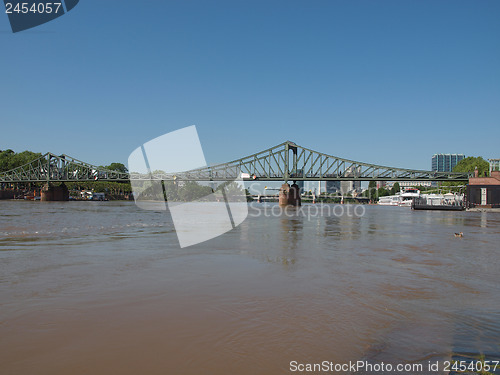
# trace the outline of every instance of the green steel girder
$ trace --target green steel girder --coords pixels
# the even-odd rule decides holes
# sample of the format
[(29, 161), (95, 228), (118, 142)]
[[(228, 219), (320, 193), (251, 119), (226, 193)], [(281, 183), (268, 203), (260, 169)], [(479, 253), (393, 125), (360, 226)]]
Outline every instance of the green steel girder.
[[(470, 173), (438, 172), (390, 167), (358, 162), (325, 154), (299, 146), (292, 142), (288, 141), (279, 145), (246, 157), (229, 162), (174, 175), (156, 175), (151, 177), (160, 179), (215, 180), (233, 180), (246, 173), (253, 177), (243, 180), (254, 180), (269, 181), (315, 181), (319, 180), (328, 181), (354, 180), (369, 181), (467, 181), (470, 176)], [(141, 178), (141, 176), (132, 174), (130, 178)], [(289, 158), (291, 152), (293, 157)]]
[(467, 181), (470, 176), (468, 173), (439, 172), (389, 167), (354, 161), (329, 155), (299, 146), (292, 142), (288, 141), (279, 145), (233, 161), (212, 166), (175, 174), (169, 173), (140, 174), (133, 171), (129, 174), (103, 169), (65, 155), (58, 156), (51, 153), (46, 154), (28, 164), (0, 174), (0, 183), (35, 182), (108, 181), (147, 180), (186, 180), (209, 181), (231, 181), (242, 177), (242, 173), (252, 176), (243, 180), (278, 181), (334, 181), (349, 180), (372, 181)]
[(46, 182), (69, 182), (102, 180), (107, 181), (125, 181), (129, 179), (129, 174), (104, 169), (81, 161), (66, 155), (57, 155), (50, 153), (46, 153), (39, 158), (29, 163), (6, 172), (0, 173), (0, 183)]

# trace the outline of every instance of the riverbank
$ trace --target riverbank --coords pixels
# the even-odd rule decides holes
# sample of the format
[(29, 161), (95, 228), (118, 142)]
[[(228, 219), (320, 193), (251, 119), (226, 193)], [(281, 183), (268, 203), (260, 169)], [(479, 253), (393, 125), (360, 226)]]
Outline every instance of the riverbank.
[(500, 213), (500, 208), (482, 208), (474, 207), (476, 208), (471, 208), (467, 209), (467, 212), (495, 212)]

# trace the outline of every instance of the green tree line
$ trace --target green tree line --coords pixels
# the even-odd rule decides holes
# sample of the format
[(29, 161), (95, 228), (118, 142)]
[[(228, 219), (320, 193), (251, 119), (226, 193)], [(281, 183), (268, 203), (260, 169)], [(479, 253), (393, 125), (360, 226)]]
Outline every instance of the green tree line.
[[(107, 181), (76, 181), (66, 183), (66, 185), (70, 191), (92, 190), (92, 191), (100, 193), (105, 193), (109, 195), (118, 196), (129, 194), (133, 191), (129, 181), (125, 182)], [(115, 162), (114, 162), (109, 165), (105, 166), (98, 166), (101, 168), (120, 172), (127, 173), (128, 171), (124, 164)]]
[(164, 181), (163, 186), (160, 191), (160, 186), (156, 185), (151, 186), (146, 180), (141, 184), (139, 181), (135, 186), (143, 200), (167, 200), (171, 202), (207, 201), (223, 201), (226, 199), (230, 201), (238, 200), (243, 197), (246, 197), (246, 200), (251, 200), (248, 190), (243, 188), (235, 182), (225, 182), (216, 186), (211, 186), (203, 185), (195, 181)]
[(41, 153), (37, 153), (30, 151), (25, 151), (17, 153), (10, 149), (5, 150), (0, 150), (0, 172), (4, 172), (18, 167), (28, 163), (41, 157), (42, 155)]
[[(129, 194), (132, 190), (129, 182), (97, 181), (78, 181), (76, 182), (70, 182), (66, 183), (69, 190), (92, 190), (96, 192), (102, 192), (117, 196), (125, 194)], [(30, 151), (25, 151), (17, 153), (10, 149), (5, 150), (0, 150), (0, 172), (5, 172), (29, 163), (41, 157), (43, 154)], [(105, 166), (101, 166), (101, 168), (127, 173), (127, 169), (124, 164), (115, 162)], [(31, 183), (29, 186), (40, 188), (44, 183)]]
[(381, 197), (385, 196), (394, 195), (400, 191), (400, 186), (398, 182), (395, 182), (392, 187), (388, 189), (384, 187), (376, 188), (376, 182), (374, 181), (370, 181), (368, 187), (368, 188), (363, 194), (364, 197), (370, 198), (370, 200), (375, 201), (376, 201)]
[[(477, 166), (479, 177), (489, 176), (489, 162), (481, 157), (472, 157), (472, 156), (463, 159), (457, 163), (457, 165), (453, 168), (453, 172), (468, 173), (474, 173)], [(467, 182), (443, 182), (442, 186), (450, 187), (463, 185)]]

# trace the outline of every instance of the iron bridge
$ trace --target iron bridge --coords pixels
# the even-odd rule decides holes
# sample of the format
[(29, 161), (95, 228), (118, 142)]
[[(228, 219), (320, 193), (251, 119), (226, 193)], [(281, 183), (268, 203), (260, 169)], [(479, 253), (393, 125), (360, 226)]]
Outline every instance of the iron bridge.
[(59, 182), (98, 181), (118, 181), (122, 182), (132, 180), (142, 181), (153, 180), (231, 181), (241, 178), (245, 181), (340, 181), (344, 180), (373, 181), (468, 181), (470, 173), (438, 172), (390, 167), (354, 161), (325, 154), (297, 145), (289, 140), (283, 143), (268, 149), (233, 161), (175, 174), (156, 171), (142, 174), (132, 171), (125, 173), (104, 169), (78, 160), (66, 155), (58, 155), (47, 153), (30, 163), (0, 174), (0, 183)]

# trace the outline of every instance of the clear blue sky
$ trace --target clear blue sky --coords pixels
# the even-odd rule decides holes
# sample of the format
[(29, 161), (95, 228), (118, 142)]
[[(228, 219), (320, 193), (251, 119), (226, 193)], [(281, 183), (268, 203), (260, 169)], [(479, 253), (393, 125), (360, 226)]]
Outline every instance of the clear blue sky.
[(81, 0), (79, 5), (61, 18), (31, 30), (12, 35), (6, 14), (0, 14), (0, 37), (2, 49), (0, 95), (0, 149), (63, 153), (97, 164), (126, 161), (130, 152), (141, 144), (164, 133), (193, 124), (197, 126), (207, 159), (211, 163), (231, 160), (288, 140), (333, 155), (391, 166), (429, 169), (433, 153), (464, 153), (469, 156), (500, 157), (500, 1), (383, 1), (285, 0), (175, 1)]

